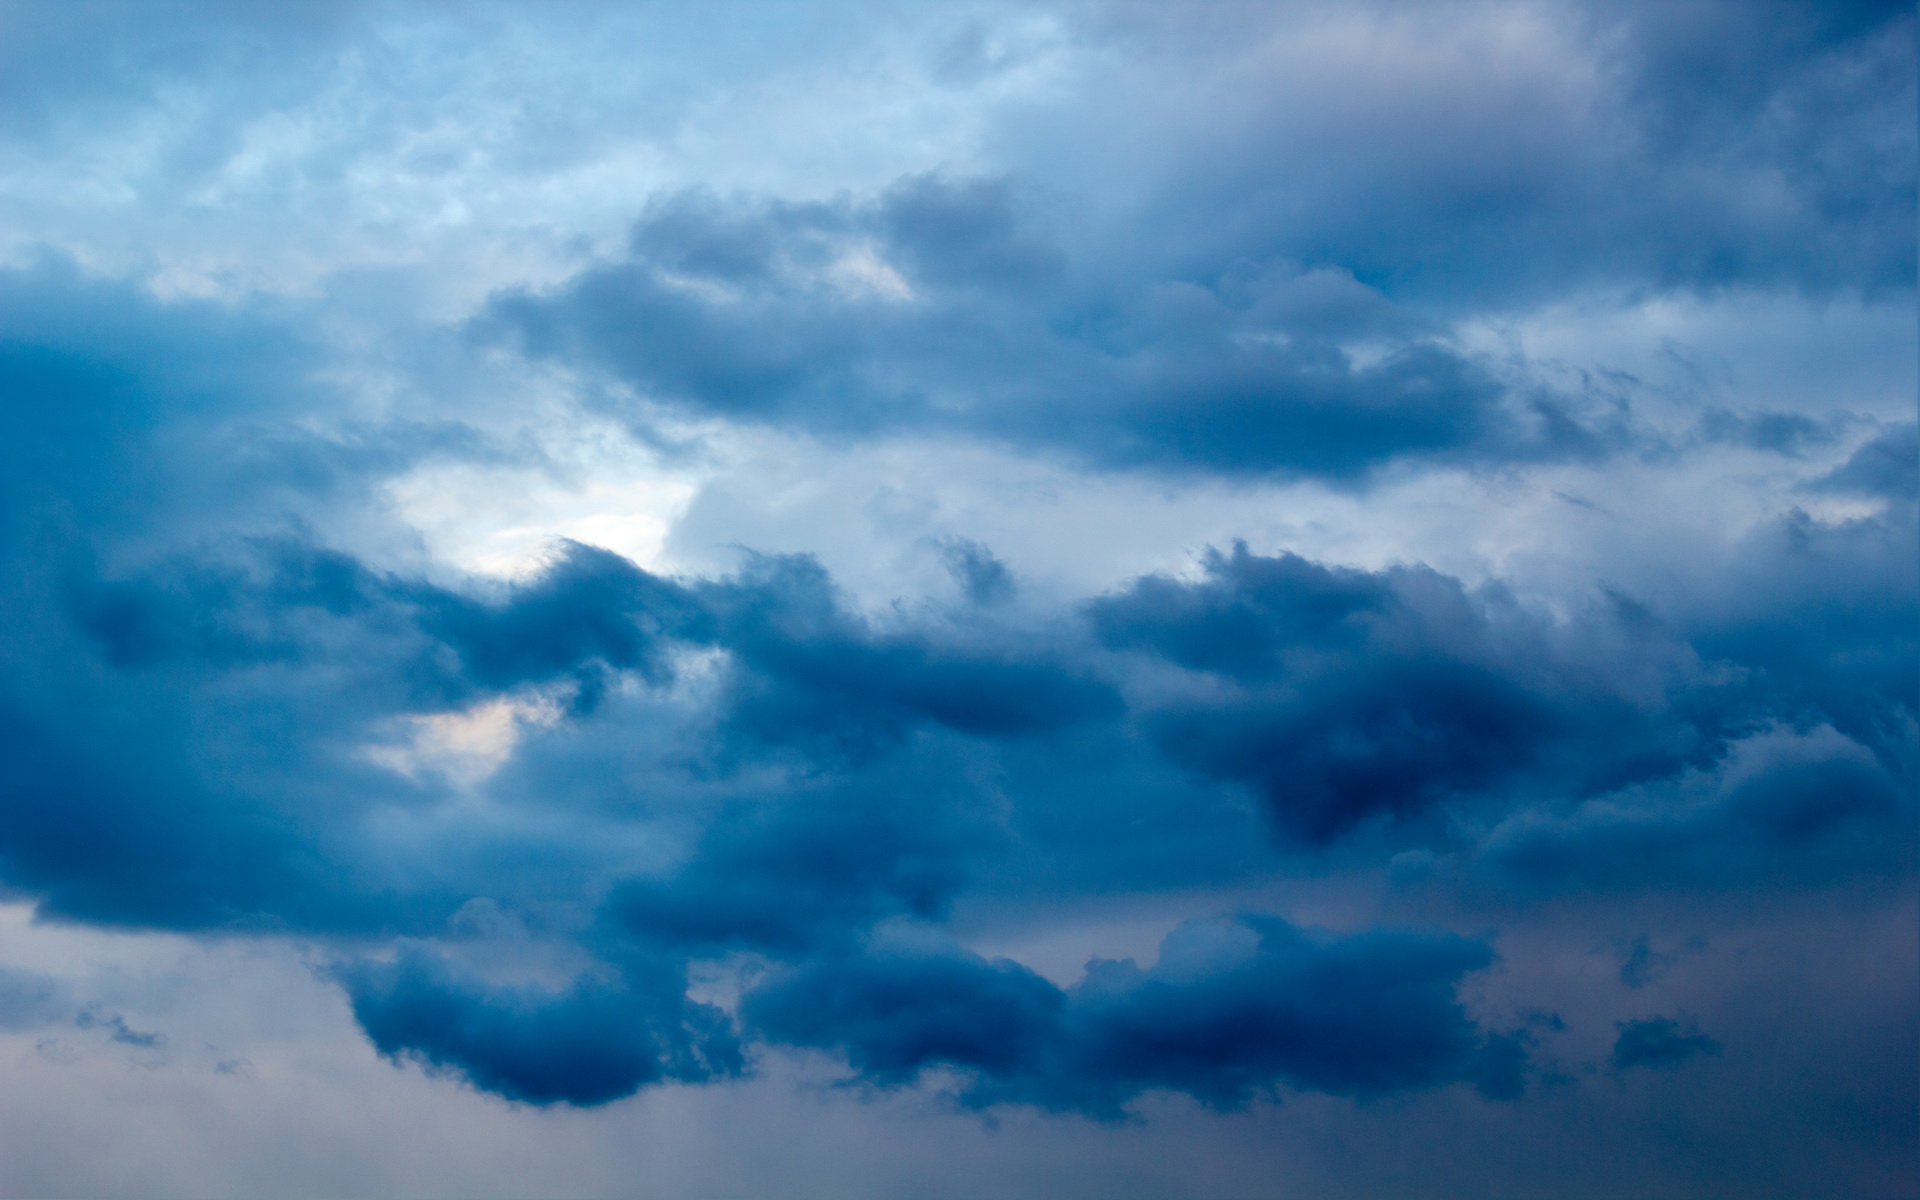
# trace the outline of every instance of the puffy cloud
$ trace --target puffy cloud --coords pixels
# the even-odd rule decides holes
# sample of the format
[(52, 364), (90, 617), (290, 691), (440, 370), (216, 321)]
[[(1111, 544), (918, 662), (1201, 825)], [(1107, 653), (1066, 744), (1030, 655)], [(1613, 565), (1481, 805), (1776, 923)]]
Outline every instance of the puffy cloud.
[[(735, 1078), (790, 1050), (823, 1050), (878, 1090), (955, 1077), (961, 1102), (1117, 1118), (1171, 1092), (1221, 1110), (1276, 1096), (1518, 1095), (1568, 1040), (1614, 1031), (1614, 1072), (1742, 1051), (1668, 1017), (1619, 1020), (1720, 969), (1660, 952), (1724, 898), (1816, 893), (1866, 909), (1911, 890), (1916, 711), (1915, 428), (1866, 383), (1796, 397), (1811, 368), (1753, 390), (1641, 379), (1585, 338), (1625, 309), (1638, 357), (1718, 379), (1664, 303), (1733, 324), (1833, 306), (1786, 358), (1844, 327), (1887, 362), (1847, 380), (1896, 380), (1890, 317), (1912, 304), (1912, 14), (1781, 2), (1757, 18), (1733, 5), (1068, 11), (969, 51), (901, 17), (867, 82), (791, 119), (821, 129), (853, 104), (927, 126), (908, 148), (806, 174), (724, 146), (711, 115), (780, 107), (821, 77), (766, 72), (737, 54), (724, 81), (676, 99), (630, 141), (553, 116), (598, 85), (584, 24), (543, 43), (569, 74), (497, 124), (433, 81), (555, 16), (410, 17), (378, 61), (445, 56), (392, 82), (330, 41), (234, 74), (225, 56), (302, 29), (352, 41), (382, 13), (221, 16), (220, 29), (112, 28), (58, 86), (23, 68), (0, 85), (22, 149), (71, 97), (151, 118), (152, 154), (94, 189), (130, 198), (108, 232), (42, 220), (72, 250), (0, 274), (0, 883), (52, 921), (300, 940), (323, 960), (377, 1050), (519, 1104), (601, 1106), (654, 1085)], [(1066, 590), (1031, 568), (1070, 537), (995, 495), (995, 521), (1026, 524), (1027, 559), (948, 511), (880, 548), (953, 578), (917, 595), (881, 562), (858, 597), (827, 555), (740, 552), (737, 566), (649, 565), (576, 541), (513, 579), (477, 579), (427, 557), (389, 505), (394, 476), (432, 459), (542, 470), (541, 422), (600, 433), (612, 413), (697, 480), (748, 441), (817, 473), (837, 445), (912, 446), (869, 508), (940, 508), (914, 467), (962, 440), (983, 460), (1047, 459), (1061, 489), (1130, 485), (1268, 516), (1165, 520), (1154, 546), (1219, 544), (1181, 571), (1118, 516), (1098, 581)], [(1522, 496), (1635, 477), (1684, 481), (1707, 460), (1738, 503), (1672, 518), (1699, 536), (1679, 551), (1631, 529), (1560, 547), (1510, 536)], [(22, 1032), (72, 1020), (123, 1047), (156, 1037), (34, 973), (0, 969), (0, 1026)], [(225, 222), (255, 194), (279, 267), (228, 277), (246, 239), (173, 242), (131, 268), (108, 245), (174, 219)], [(1525, 1017), (1546, 970), (1473, 921), (1494, 911), (1601, 981), (1564, 1025)], [(1444, 486), (1465, 497), (1416, 552), (1288, 553), (1392, 522)], [(1095, 941), (1176, 927), (1152, 966), (1101, 957), (1064, 983)], [(614, 194), (590, 221), (525, 199)], [(1577, 951), (1637, 935), (1624, 967)], [(40, 14), (18, 44), (75, 44)], [(1411, 904), (1474, 935), (1400, 923)], [(166, 90), (208, 70), (234, 90)], [(737, 154), (724, 179), (694, 160)]]
[(842, 1051), (860, 1078), (881, 1085), (906, 1084), (931, 1068), (953, 1068), (968, 1077), (962, 1098), (975, 1106), (1014, 1101), (1117, 1118), (1129, 1100), (1149, 1090), (1184, 1092), (1215, 1108), (1235, 1108), (1281, 1087), (1346, 1095), (1375, 1096), (1466, 1081), (1503, 1096), (1517, 1086), (1507, 1042), (1484, 1034), (1455, 997), (1461, 978), (1493, 961), (1486, 945), (1452, 935), (1381, 929), (1337, 938), (1301, 929), (1277, 918), (1250, 914), (1232, 923), (1192, 922), (1167, 936), (1157, 966), (1144, 970), (1131, 961), (1095, 960), (1079, 983), (1064, 991), (1017, 964), (940, 947), (875, 945), (856, 957), (822, 959), (770, 980), (745, 996), (743, 1011), (749, 1024), (777, 1041)]
[(493, 987), (454, 978), (432, 957), (415, 951), (388, 965), (358, 964), (342, 973), (358, 1020), (383, 1055), (415, 1058), (434, 1069), (462, 1074), (477, 1087), (514, 1100), (537, 1104), (600, 1104), (629, 1094), (641, 1086), (665, 1078), (696, 1081), (739, 1072), (739, 1049), (723, 1016), (715, 1008), (687, 1001), (682, 987), (634, 987), (623, 980), (582, 980), (558, 995), (529, 987)]
[(634, 227), (629, 260), (593, 268), (558, 290), (500, 296), (478, 328), (510, 335), (533, 358), (600, 367), (640, 398), (618, 409), (643, 424), (656, 409), (774, 423), (835, 436), (901, 430), (952, 431), (1070, 455), (1094, 465), (1350, 479), (1404, 456), (1498, 461), (1592, 455), (1621, 443), (1616, 413), (1538, 389), (1516, 395), (1488, 368), (1438, 340), (1430, 323), (1402, 311), (1340, 269), (1237, 263), (1216, 278), (1138, 278), (1117, 290), (1100, 272), (1073, 273), (1062, 252), (1048, 248), (1008, 185), (916, 176), (867, 203), (740, 205), (692, 195), (658, 206)]
[[(1511, 1095), (1527, 1058), (1526, 1035), (1485, 1030), (1460, 1007), (1458, 985), (1492, 961), (1485, 942), (1427, 933), (1309, 934), (1267, 917), (1182, 930), (1151, 969), (1106, 962), (1065, 990), (1024, 967), (888, 931), (939, 928), (960, 896), (1018, 894), (1021, 872), (1056, 856), (1051, 887), (1132, 888), (1160, 795), (1087, 789), (1089, 752), (1143, 780), (1167, 762), (1256, 795), (1284, 841), (1324, 846), (1384, 820), (1401, 840), (1470, 848), (1471, 875), (1530, 893), (1801, 886), (1899, 870), (1888, 839), (1910, 836), (1911, 804), (1896, 782), (1914, 702), (1890, 672), (1912, 655), (1885, 588), (1867, 625), (1830, 601), (1908, 516), (1889, 513), (1826, 526), (1798, 516), (1740, 551), (1793, 583), (1735, 608), (1658, 613), (1618, 595), (1563, 618), (1421, 567), (1363, 571), (1236, 548), (1204, 557), (1197, 577), (1144, 576), (1067, 614), (974, 604), (862, 615), (810, 559), (754, 557), (733, 577), (669, 579), (590, 546), (561, 546), (543, 573), (514, 582), (459, 589), (381, 570), (294, 539), (234, 541), (115, 578), (70, 567), (33, 617), (69, 670), (65, 721), (15, 705), (7, 711), (10, 822), (0, 840), (10, 880), (67, 917), (148, 926), (412, 935), (422, 948), (341, 969), (359, 1020), (380, 1049), (528, 1103), (600, 1104), (648, 1085), (745, 1071), (740, 1042), (836, 1049), (871, 1082), (901, 1085), (939, 1067), (966, 1073), (969, 1104), (1026, 1103), (1111, 1117), (1145, 1091), (1178, 1091), (1226, 1108), (1281, 1087), (1360, 1097), (1460, 1082)], [(571, 699), (549, 727), (523, 729), (496, 773), (469, 784), (383, 770), (365, 750), (397, 718), (464, 712), (531, 689)], [(480, 896), (499, 898), (576, 956), (557, 982), (499, 983), (442, 955), (450, 919)], [(728, 961), (768, 971), (734, 1013), (690, 997), (695, 968)], [(1194, 807), (1182, 819), (1220, 841), (1189, 868), (1204, 879), (1246, 870), (1229, 810)], [(1753, 626), (1832, 641), (1832, 677), (1774, 659), (1776, 638), (1736, 634)], [(501, 804), (505, 824), (471, 823), (447, 802), (464, 785)], [(1817, 543), (1833, 562), (1812, 573), (1793, 554)], [(993, 560), (977, 545), (959, 551), (961, 571)], [(1756, 733), (1817, 717), (1820, 731)]]
[[(936, 778), (943, 737), (958, 736), (1022, 766), (1008, 781), (1024, 805), (1040, 805), (1072, 768), (1074, 729), (1101, 730), (1142, 766), (1159, 754), (1201, 776), (1249, 787), (1283, 833), (1322, 843), (1384, 818), (1417, 829), (1432, 815), (1522, 810), (1487, 843), (1493, 861), (1537, 861), (1552, 830), (1586, 829), (1595, 847), (1634, 828), (1739, 864), (1746, 841), (1698, 837), (1693, 822), (1727, 820), (1783, 847), (1860, 820), (1877, 829), (1906, 818), (1886, 772), (1905, 759), (1912, 698), (1891, 673), (1912, 653), (1893, 628), (1871, 642), (1849, 637), (1842, 673), (1812, 692), (1815, 671), (1773, 663), (1776, 637), (1743, 639), (1709, 627), (1692, 638), (1621, 599), (1560, 624), (1493, 589), (1476, 593), (1428, 569), (1358, 572), (1237, 550), (1208, 558), (1197, 582), (1148, 577), (1084, 607), (1088, 637), (1044, 642), (1029, 631), (936, 613), (883, 630), (846, 609), (817, 563), (762, 558), (731, 579), (672, 581), (603, 551), (571, 546), (543, 574), (484, 599), (370, 570), (342, 557), (279, 541), (253, 544), (251, 563), (171, 569), (177, 577), (71, 583), (68, 619), (98, 656), (93, 695), (186, 686), (192, 707), (53, 730), (21, 708), (10, 719), (21, 767), (12, 780), (22, 818), (9, 835), (23, 879), (155, 889), (157, 922), (221, 920), (222, 905), (272, 905), (268, 876), (210, 884), (215, 863), (235, 853), (271, 872), (327, 827), (204, 783), (207, 749), (164, 741), (189, 711), (238, 731), (258, 726), (269, 706), (307, 723), (307, 736), (255, 761), (268, 776), (299, 771), (311, 786), (370, 786), (369, 804), (405, 804), (420, 788), (341, 756), (342, 745), (409, 711), (448, 712), (528, 687), (561, 687), (582, 720), (614, 689), (640, 686), (691, 741), (643, 768), (670, 789), (693, 786), (688, 768), (743, 780), (770, 765), (815, 774), (807, 793), (837, 799), (806, 816), (776, 806), (749, 820), (714, 809), (678, 898), (637, 884), (628, 901), (632, 918), (694, 938), (812, 942), (813, 910), (879, 917), (936, 912), (948, 878), (941, 845), (978, 839), (942, 816), (970, 806)], [(1774, 762), (1707, 807), (1646, 800), (1647, 819), (1612, 816), (1626, 787), (1653, 797), (1685, 771), (1712, 772), (1731, 746), (1769, 722), (1830, 723), (1831, 763)], [(82, 837), (59, 816), (80, 800), (106, 813), (121, 802), (120, 761), (175, 799)], [(1799, 630), (1800, 656), (1829, 618), (1818, 596), (1812, 606), (1767, 613), (1768, 628)], [(718, 652), (702, 683), (676, 691), (676, 656)], [(155, 750), (131, 761), (79, 749), (100, 736)], [(1545, 816), (1527, 797), (1586, 804), (1585, 817)], [(916, 797), (896, 818), (865, 778)], [(181, 887), (204, 852), (210, 883)], [(181, 853), (158, 854), (188, 813)], [(1860, 691), (1863, 668), (1886, 689), (1882, 699)], [(642, 720), (633, 700), (603, 720)], [(1176, 685), (1155, 660), (1188, 677)]]
[[(17, 881), (69, 914), (163, 926), (283, 921), (318, 928), (425, 928), (471, 898), (456, 877), (385, 893), (361, 821), (430, 804), (441, 784), (386, 773), (357, 751), (394, 722), (555, 687), (574, 713), (493, 785), (520, 805), (581, 770), (538, 757), (539, 745), (600, 725), (663, 721), (679, 745), (642, 752), (621, 785), (665, 803), (691, 856), (677, 869), (632, 877), (613, 924), (678, 946), (782, 952), (833, 944), (891, 916), (938, 917), (980, 848), (1007, 839), (980, 815), (1007, 796), (1011, 829), (1034, 832), (1077, 805), (1089, 736), (1114, 765), (1149, 774), (1159, 759), (1253, 792), (1282, 834), (1320, 844), (1384, 820), (1426, 840), (1518, 808), (1486, 844), (1485, 861), (1524, 875), (1551, 859), (1596, 886), (1613, 887), (1606, 861), (1637, 861), (1657, 878), (1741, 877), (1817, 843), (1851, 856), (1908, 818), (1889, 775), (1910, 753), (1912, 636), (1902, 625), (1901, 575), (1883, 554), (1912, 518), (1898, 507), (1881, 517), (1826, 525), (1801, 516), (1759, 533), (1741, 553), (1770, 582), (1724, 606), (1658, 611), (1616, 595), (1559, 620), (1493, 586), (1474, 589), (1424, 567), (1365, 572), (1236, 549), (1204, 558), (1198, 579), (1148, 576), (1037, 627), (989, 606), (873, 617), (854, 612), (814, 561), (756, 557), (735, 577), (670, 580), (603, 550), (567, 545), (533, 578), (469, 592), (386, 572), (294, 539), (253, 539), (114, 578), (84, 564), (65, 568), (25, 617), (47, 632), (34, 664), (68, 663), (63, 694), (87, 719), (55, 722), (17, 698), (6, 712), (16, 819), (0, 843)], [(1673, 803), (1670, 781), (1711, 778), (1730, 748), (1777, 722), (1831, 726), (1831, 762), (1775, 762), (1716, 800)], [(610, 859), (577, 835), (554, 842), (546, 893), (581, 862)], [(340, 788), (360, 799), (332, 810), (303, 803)], [(1060, 847), (1093, 865), (1118, 846)], [(991, 556), (974, 546), (960, 567), (990, 574)]]
[(1909, 791), (1863, 748), (1826, 729), (1804, 736), (1776, 732), (1739, 745), (1730, 761), (1717, 771), (1692, 773), (1677, 782), (1594, 798), (1563, 813), (1532, 809), (1509, 818), (1490, 833), (1481, 848), (1485, 867), (1496, 876), (1524, 887), (1588, 891), (1720, 885), (1807, 873), (1897, 874), (1913, 842), (1915, 815)]
[(1687, 760), (1714, 753), (1716, 712), (1705, 722), (1632, 696), (1609, 662), (1584, 656), (1595, 637), (1628, 642), (1641, 664), (1665, 664), (1658, 689), (1687, 689), (1695, 666), (1686, 646), (1608, 605), (1559, 630), (1494, 589), (1477, 595), (1431, 570), (1400, 568), (1378, 573), (1331, 569), (1288, 555), (1267, 560), (1238, 545), (1231, 555), (1210, 554), (1202, 580), (1185, 582), (1151, 576), (1088, 606), (1091, 620), (1111, 647), (1143, 649), (1232, 684), (1215, 692), (1171, 696), (1149, 719), (1167, 753), (1205, 775), (1246, 783), (1260, 794), (1283, 829), (1323, 842), (1378, 816), (1408, 818), (1450, 798), (1503, 791), (1521, 782), (1579, 793), (1607, 779), (1671, 772)]
[[(1239, 119), (1129, 121), (1126, 136), (1162, 142), (1176, 163), (1093, 241), (1070, 221), (1083, 182), (1037, 146), (1020, 165), (1024, 181), (911, 175), (866, 198), (752, 203), (695, 193), (656, 203), (632, 229), (628, 253), (547, 292), (503, 294), (485, 324), (510, 330), (533, 356), (597, 367), (666, 407), (840, 435), (902, 429), (953, 430), (1111, 466), (1353, 478), (1401, 458), (1494, 463), (1610, 453), (1634, 441), (1610, 406), (1462, 351), (1447, 334), (1458, 316), (1506, 310), (1517, 297), (1610, 289), (1798, 286), (1820, 292), (1904, 289), (1913, 264), (1911, 136), (1896, 146), (1898, 96), (1911, 96), (1911, 15), (1868, 6), (1843, 18), (1786, 2), (1764, 38), (1734, 6), (1694, 5), (1683, 18), (1645, 7), (1501, 31), (1535, 39), (1512, 78), (1469, 79), (1448, 36), (1424, 54), (1414, 43), (1429, 19), (1389, 9), (1353, 20), (1378, 22), (1384, 52), (1428, 67), (1368, 89), (1347, 81), (1326, 118), (1305, 118), (1271, 61), (1328, 34), (1321, 14), (1290, 22), (1115, 14), (1087, 25), (1145, 78), (1184, 77)], [(1108, 108), (1057, 115), (1098, 146), (1134, 105), (1118, 96)], [(1331, 156), (1325, 142), (1386, 148)]]

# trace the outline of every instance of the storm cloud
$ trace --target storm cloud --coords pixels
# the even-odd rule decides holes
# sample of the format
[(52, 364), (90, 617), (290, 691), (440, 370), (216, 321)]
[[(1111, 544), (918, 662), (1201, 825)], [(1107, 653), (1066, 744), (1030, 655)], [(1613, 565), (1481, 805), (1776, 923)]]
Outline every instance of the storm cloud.
[[(1915, 1194), (1912, 981), (1920, 698), (1920, 457), (1914, 420), (1914, 18), (1909, 6), (1673, 4), (831, 7), (720, 23), (691, 9), (389, 8), (6, 9), (0, 314), (0, 1039), (49, 1097), (43, 1129), (110, 1093), (260, 1115), (248, 1138), (345, 1163), (377, 1124), (412, 1146), (361, 1191), (446, 1191), (417, 1129), (546, 1145), (525, 1191), (764, 1190), (785, 1177), (738, 1147), (751, 1124), (769, 1164), (845, 1155), (795, 1194), (1013, 1194), (1442, 1193)], [(0, 1192), (124, 1192), (114, 1164), (186, 1153), (190, 1116), (98, 1155), (38, 1133)], [(192, 1191), (290, 1191), (302, 1158), (208, 1151)], [(354, 1121), (297, 1123), (269, 1102), (313, 1088)], [(683, 1179), (637, 1172), (633, 1153), (716, 1149)], [(1219, 1162), (1181, 1181), (1162, 1137)]]

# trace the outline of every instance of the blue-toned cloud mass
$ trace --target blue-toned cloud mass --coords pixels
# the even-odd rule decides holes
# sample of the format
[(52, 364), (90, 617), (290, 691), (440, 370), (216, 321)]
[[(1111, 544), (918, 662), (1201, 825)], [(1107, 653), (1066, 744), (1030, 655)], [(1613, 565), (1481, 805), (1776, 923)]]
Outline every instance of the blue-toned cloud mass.
[(1619, 1033), (1610, 1058), (1615, 1072), (1635, 1067), (1673, 1068), (1699, 1055), (1717, 1055), (1722, 1051), (1719, 1043), (1699, 1033), (1682, 1032), (1680, 1023), (1671, 1018), (1656, 1017), (1648, 1019), (1618, 1022)]
[[(75, 1107), (113, 1090), (88, 1063), (124, 1060), (182, 1096), (202, 1044), (222, 1086), (369, 1096), (401, 1075), (424, 1086), (380, 1119), (401, 1130), (479, 1098), (508, 1130), (677, 1129), (729, 1095), (765, 1124), (767, 1164), (722, 1149), (662, 1190), (766, 1189), (830, 1110), (862, 1131), (808, 1194), (895, 1194), (883, 1158), (941, 1195), (1114, 1194), (1110, 1166), (1166, 1129), (1220, 1148), (1223, 1176), (1135, 1175), (1128, 1194), (1486, 1194), (1920, 1194), (1915, 1048), (1915, 771), (1920, 768), (1920, 437), (1916, 437), (1914, 16), (1909, 5), (926, 6), (707, 11), (409, 6), (0, 6), (0, 493), (0, 897), (68, 951), (0, 951), (0, 1033)], [(346, 1191), (611, 1192), (625, 1150), (597, 1149), (477, 1183), (403, 1154)], [(240, 994), (207, 954), (293, 955), (320, 1032), (194, 1033)], [(162, 1170), (183, 1189), (303, 1192), (302, 1154), (355, 1154), (289, 1120), (247, 1136), (289, 1150), (229, 1176)], [(75, 1143), (36, 1137), (7, 1194), (125, 1190)], [(105, 937), (194, 965), (99, 968)]]

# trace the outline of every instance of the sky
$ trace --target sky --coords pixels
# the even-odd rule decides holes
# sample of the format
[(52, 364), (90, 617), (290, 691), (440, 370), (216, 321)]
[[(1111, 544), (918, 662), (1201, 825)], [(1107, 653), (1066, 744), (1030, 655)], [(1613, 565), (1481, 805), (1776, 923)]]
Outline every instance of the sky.
[(1812, 0), (809, 4), (3, 3), (0, 35), (0, 1196), (1242, 1199), (1920, 1197), (1920, 475), (1913, 6)]

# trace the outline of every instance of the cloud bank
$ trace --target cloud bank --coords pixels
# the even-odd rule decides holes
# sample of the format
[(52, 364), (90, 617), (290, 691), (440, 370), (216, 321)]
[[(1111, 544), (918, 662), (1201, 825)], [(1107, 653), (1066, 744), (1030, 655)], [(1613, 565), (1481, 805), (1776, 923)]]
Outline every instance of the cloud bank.
[[(774, 1153), (804, 1154), (803, 1075), (875, 1121), (1048, 1129), (1004, 1191), (1040, 1194), (1099, 1137), (1211, 1136), (1297, 1112), (1288, 1164), (1235, 1149), (1235, 1187), (1271, 1191), (1292, 1163), (1334, 1192), (1421, 1185), (1517, 1196), (1583, 1179), (1647, 1194), (1915, 1191), (1912, 1082), (1913, 986), (1850, 960), (1910, 961), (1920, 730), (1920, 443), (1914, 418), (1914, 18), (1906, 6), (1303, 5), (1282, 10), (836, 6), (747, 29), (689, 11), (204, 6), (187, 15), (6, 6), (0, 310), (0, 895), (48, 937), (295, 955), (335, 1039), (452, 1107), (480, 1097), (517, 1121), (621, 1120), (748, 1095), (782, 1113)], [(317, 1075), (202, 1037), (154, 978), (50, 955), (0, 962), (0, 1034), (49, 1072), (115, 1053), (170, 1081), (203, 1045), (219, 1077), (287, 1087)], [(11, 1191), (117, 1190), (67, 1158), (0, 1181)], [(1464, 1169), (1439, 1128), (1548, 1148)], [(1402, 1130), (1405, 1159), (1331, 1151)], [(1796, 1079), (1853, 1105), (1809, 1118)], [(914, 1165), (934, 1176), (967, 1156), (943, 1143)], [(450, 545), (540, 547), (514, 558), (448, 552)]]

